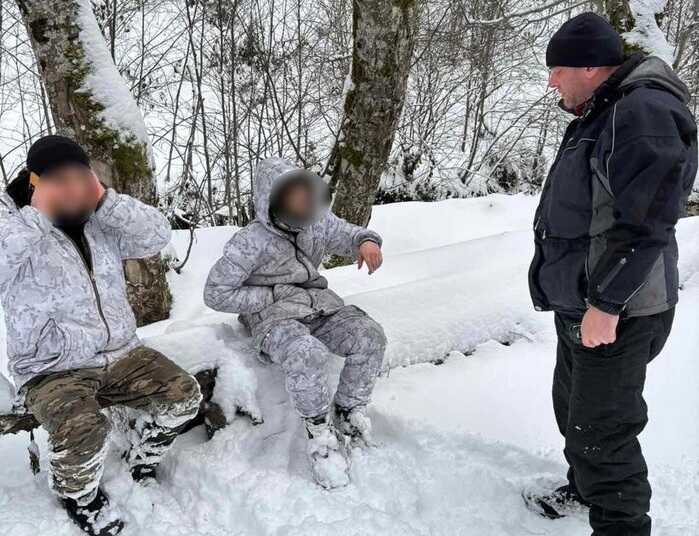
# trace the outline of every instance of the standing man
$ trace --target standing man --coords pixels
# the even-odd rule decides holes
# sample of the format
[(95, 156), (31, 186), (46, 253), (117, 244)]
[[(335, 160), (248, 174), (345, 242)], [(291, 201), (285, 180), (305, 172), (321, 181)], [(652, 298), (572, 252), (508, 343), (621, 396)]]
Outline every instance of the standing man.
[(138, 438), (127, 457), (134, 480), (144, 483), (154, 480), (157, 463), (175, 439), (178, 429), (197, 414), (201, 396), (195, 379), (163, 355), (142, 345), (136, 334), (136, 322), (128, 302), (122, 260), (153, 256), (169, 243), (170, 225), (158, 210), (112, 190), (105, 190), (92, 172), (87, 154), (71, 139), (51, 135), (38, 140), (28, 151), (27, 166), (0, 197), (0, 297), (6, 320), (9, 367), (26, 407), (49, 434), (50, 485), (75, 523), (88, 534), (116, 536), (124, 525), (108, 508), (108, 498), (100, 487), (110, 428), (102, 407), (119, 404), (141, 411), (134, 429)]
[(678, 298), (678, 249), (674, 231), (697, 174), (697, 126), (687, 106), (689, 95), (686, 87), (661, 59), (639, 55), (624, 59), (622, 38), (604, 19), (588, 12), (568, 21), (552, 38), (547, 51), (551, 87), (560, 92), (562, 109), (574, 115), (545, 185), (535, 220), (535, 254), (530, 271), (530, 290), (536, 310), (555, 312), (558, 346), (552, 396), (557, 422), (565, 441), (565, 455), (570, 467), (567, 484), (549, 495), (526, 497), (545, 517), (562, 517), (571, 506), (589, 506), (593, 536), (650, 536), (649, 510), (651, 493), (646, 466), (637, 437), (647, 424), (647, 408), (643, 396), (647, 364), (660, 353), (669, 335)]

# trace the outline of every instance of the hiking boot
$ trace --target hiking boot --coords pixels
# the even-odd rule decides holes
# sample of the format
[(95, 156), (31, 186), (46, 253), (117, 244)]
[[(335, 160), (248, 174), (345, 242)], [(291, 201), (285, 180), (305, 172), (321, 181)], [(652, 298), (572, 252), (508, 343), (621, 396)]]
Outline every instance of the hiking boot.
[(335, 423), (338, 431), (348, 437), (353, 445), (372, 447), (376, 445), (372, 437), (372, 424), (370, 419), (367, 414), (366, 406), (358, 406), (349, 410), (339, 407), (335, 407)]
[(315, 419), (305, 419), (305, 424), (308, 436), (307, 452), (311, 465), (313, 477), (316, 483), (327, 490), (343, 487), (349, 484), (349, 466), (347, 455), (334, 427), (328, 420), (326, 415)]
[(121, 532), (124, 527), (123, 521), (119, 519), (110, 511), (108, 498), (102, 490), (98, 489), (97, 494), (93, 500), (86, 505), (79, 505), (77, 501), (73, 499), (62, 499), (63, 505), (69, 517), (82, 531), (91, 536), (116, 536)]
[(548, 519), (559, 519), (575, 513), (579, 513), (591, 505), (581, 497), (578, 491), (568, 484), (558, 488), (550, 494), (524, 493), (523, 497), (527, 505), (531, 510)]

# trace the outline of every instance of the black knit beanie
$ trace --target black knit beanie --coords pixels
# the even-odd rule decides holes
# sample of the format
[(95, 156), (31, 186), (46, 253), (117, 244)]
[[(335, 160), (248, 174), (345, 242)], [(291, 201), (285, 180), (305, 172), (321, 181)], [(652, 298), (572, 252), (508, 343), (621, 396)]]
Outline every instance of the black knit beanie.
[(41, 138), (34, 143), (30, 148), (27, 154), (26, 166), (29, 171), (35, 173), (40, 176), (47, 171), (65, 164), (81, 164), (87, 167), (90, 167), (90, 161), (88, 156), (81, 146), (71, 139), (63, 136), (54, 135), (50, 135)]
[(624, 61), (624, 45), (621, 36), (606, 19), (593, 13), (589, 12), (577, 16), (567, 22), (554, 34), (547, 48), (546, 61), (548, 67), (596, 67), (621, 65)]

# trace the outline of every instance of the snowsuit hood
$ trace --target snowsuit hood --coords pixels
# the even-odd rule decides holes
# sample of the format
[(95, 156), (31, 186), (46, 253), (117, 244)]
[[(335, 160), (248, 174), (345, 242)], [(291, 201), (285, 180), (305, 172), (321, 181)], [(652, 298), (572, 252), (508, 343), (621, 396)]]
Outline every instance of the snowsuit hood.
[[(273, 201), (285, 185), (292, 180), (302, 179), (307, 181), (312, 187), (319, 201), (327, 198), (327, 188), (321, 177), (309, 171), (294, 165), (291, 161), (280, 158), (267, 158), (260, 163), (256, 171), (254, 201), (257, 219), (270, 230), (277, 233), (281, 231), (272, 219), (271, 212)], [(311, 225), (321, 218), (327, 210), (327, 206), (319, 207), (318, 213), (306, 227)]]

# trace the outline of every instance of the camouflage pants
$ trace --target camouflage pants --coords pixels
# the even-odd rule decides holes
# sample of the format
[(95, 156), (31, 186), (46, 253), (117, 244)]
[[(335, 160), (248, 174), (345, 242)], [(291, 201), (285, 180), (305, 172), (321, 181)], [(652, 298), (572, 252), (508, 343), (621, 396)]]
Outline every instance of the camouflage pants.
[(103, 368), (79, 369), (45, 375), (30, 381), (24, 389), (26, 407), (49, 434), (51, 487), (59, 497), (76, 499), (81, 503), (88, 503), (94, 497), (102, 475), (104, 458), (108, 447), (110, 424), (101, 408), (113, 406), (124, 406), (138, 410), (146, 416), (135, 424), (139, 443), (134, 445), (128, 461), (133, 465), (157, 463), (173, 441), (180, 427), (196, 416), (201, 398), (198, 384), (194, 378), (160, 353), (143, 346), (135, 349), (122, 359)]
[(356, 306), (345, 306), (333, 315), (320, 317), (307, 322), (292, 320), (283, 321), (272, 328), (262, 344), (262, 350), (276, 363), (281, 365), (286, 374), (286, 388), (296, 409), (303, 418), (322, 416), (329, 411), (331, 399), (328, 389), (328, 364), (332, 353), (346, 358), (335, 397), (336, 406), (349, 409), (368, 403), (382, 365), (386, 344), (386, 340), (382, 327)]

